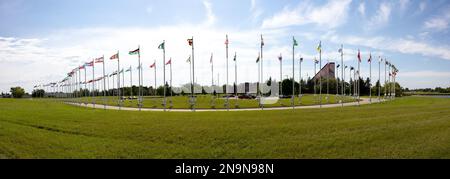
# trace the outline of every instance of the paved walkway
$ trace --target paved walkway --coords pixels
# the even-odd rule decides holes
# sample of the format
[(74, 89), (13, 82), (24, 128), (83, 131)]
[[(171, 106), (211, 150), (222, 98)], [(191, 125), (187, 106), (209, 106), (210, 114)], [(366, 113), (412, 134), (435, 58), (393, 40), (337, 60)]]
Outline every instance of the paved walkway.
[[(354, 102), (341, 104), (323, 104), (322, 106), (318, 105), (302, 106), (295, 106), (294, 109), (301, 109), (324, 108), (329, 108), (347, 106), (368, 105), (367, 104), (383, 102), (384, 101), (383, 99), (379, 100), (376, 98), (372, 98), (372, 102), (370, 102), (369, 98), (361, 98), (362, 101), (358, 102)], [(105, 108), (111, 110), (120, 110), (135, 111), (139, 111), (139, 108), (131, 107), (124, 107), (112, 106), (97, 104), (95, 106), (92, 104), (87, 104), (72, 103), (68, 102), (67, 104), (84, 107), (100, 109), (104, 109)], [(294, 108), (290, 107), (272, 107), (270, 108), (263, 108), (265, 109), (257, 108), (249, 108), (233, 109), (229, 109), (229, 111), (247, 111), (270, 110), (291, 110)], [(227, 109), (196, 109), (195, 112), (220, 111), (227, 111)], [(166, 111), (175, 112), (192, 112), (192, 110), (190, 109), (166, 109)], [(142, 108), (141, 111), (164, 111), (164, 109)]]

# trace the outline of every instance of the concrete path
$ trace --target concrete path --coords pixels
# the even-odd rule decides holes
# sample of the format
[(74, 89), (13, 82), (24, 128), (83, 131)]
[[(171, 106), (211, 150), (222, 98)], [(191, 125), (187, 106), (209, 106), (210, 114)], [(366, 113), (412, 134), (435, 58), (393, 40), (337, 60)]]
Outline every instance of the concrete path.
[[(362, 101), (358, 102), (354, 102), (341, 104), (323, 104), (322, 106), (318, 105), (302, 106), (295, 106), (294, 109), (301, 109), (324, 108), (329, 108), (346, 106), (350, 106), (365, 105), (373, 103), (377, 103), (385, 101), (384, 99), (379, 100), (375, 98), (372, 98), (372, 102), (370, 102), (369, 98), (361, 98)], [(124, 107), (112, 106), (97, 104), (95, 106), (92, 104), (85, 104), (73, 103), (67, 102), (67, 104), (84, 107), (90, 108), (103, 109), (105, 108), (111, 110), (120, 110), (135, 111), (139, 111), (139, 108), (131, 107)], [(292, 107), (272, 107), (270, 108), (263, 108), (265, 109), (257, 108), (249, 108), (233, 109), (229, 109), (229, 111), (247, 111), (270, 110), (291, 110), (294, 108)], [(196, 109), (195, 112), (221, 111), (227, 111), (227, 109)], [(192, 110), (188, 109), (168, 109), (165, 111), (176, 112), (193, 112)], [(142, 108), (141, 111), (164, 111), (164, 109)]]

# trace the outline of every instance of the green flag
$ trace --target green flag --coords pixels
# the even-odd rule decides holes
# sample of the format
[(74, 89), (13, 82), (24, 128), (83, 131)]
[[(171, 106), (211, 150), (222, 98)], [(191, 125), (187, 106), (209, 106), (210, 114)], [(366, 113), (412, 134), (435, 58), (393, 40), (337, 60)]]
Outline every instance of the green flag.
[(298, 44), (295, 38), (293, 36), (293, 46), (298, 46)]
[(139, 48), (135, 50), (129, 51), (129, 55), (136, 55), (140, 53), (140, 49)]
[(164, 51), (165, 47), (165, 42), (161, 43), (158, 47), (158, 49), (163, 49)]

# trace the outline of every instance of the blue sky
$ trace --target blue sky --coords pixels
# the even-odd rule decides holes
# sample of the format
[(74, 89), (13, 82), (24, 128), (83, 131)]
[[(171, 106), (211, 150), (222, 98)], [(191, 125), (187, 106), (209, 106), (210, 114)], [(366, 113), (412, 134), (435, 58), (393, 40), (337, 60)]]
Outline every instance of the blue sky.
[[(379, 56), (393, 62), (400, 70), (397, 79), (403, 86), (411, 88), (446, 87), (450, 86), (450, 47), (449, 42), (450, 2), (443, 0), (358, 1), (352, 0), (331, 1), (245, 0), (156, 0), (152, 1), (144, 0), (111, 1), (101, 0), (92, 1), (88, 0), (0, 0), (0, 91), (8, 91), (11, 86), (22, 86), (31, 91), (33, 85), (62, 80), (67, 72), (90, 59), (104, 55), (108, 57), (118, 50), (122, 53), (121, 63), (124, 67), (137, 66), (137, 61), (134, 56), (124, 55), (141, 44), (143, 65), (147, 67), (156, 60), (158, 72), (162, 72), (162, 52), (156, 48), (162, 41), (166, 40), (166, 57), (174, 59), (174, 84), (178, 85), (188, 82), (189, 68), (185, 61), (190, 54), (190, 50), (186, 43), (187, 37), (194, 36), (196, 45), (196, 57), (197, 82), (206, 85), (211, 84), (211, 76), (209, 58), (214, 53), (214, 78), (220, 73), (220, 82), (225, 82), (225, 35), (228, 34), (230, 39), (230, 54), (236, 52), (238, 56), (238, 78), (240, 82), (257, 80), (257, 67), (255, 62), (259, 49), (259, 37), (262, 33), (265, 39), (264, 56), (264, 78), (279, 78), (279, 63), (276, 57), (281, 53), (283, 57), (283, 77), (292, 75), (292, 35), (300, 44), (295, 51), (296, 61), (300, 56), (305, 58), (302, 71), (303, 78), (313, 75), (313, 59), (318, 56), (315, 48), (320, 40), (323, 47), (322, 61), (340, 61), (338, 51), (340, 44), (344, 45), (344, 64), (356, 67), (356, 53), (360, 48), (364, 60), (368, 58), (370, 52), (376, 60)], [(153, 84), (153, 70), (145, 67), (144, 76), (144, 85)], [(365, 60), (361, 65), (361, 74), (365, 77), (369, 76), (369, 65)], [(372, 66), (373, 82), (378, 79), (378, 64), (374, 62)], [(116, 62), (107, 60), (107, 74), (116, 69)], [(162, 73), (158, 73), (157, 84), (162, 84)], [(230, 68), (230, 83), (234, 76), (234, 68)], [(298, 61), (295, 76), (298, 81)], [(101, 74), (101, 70), (96, 70), (97, 77)]]

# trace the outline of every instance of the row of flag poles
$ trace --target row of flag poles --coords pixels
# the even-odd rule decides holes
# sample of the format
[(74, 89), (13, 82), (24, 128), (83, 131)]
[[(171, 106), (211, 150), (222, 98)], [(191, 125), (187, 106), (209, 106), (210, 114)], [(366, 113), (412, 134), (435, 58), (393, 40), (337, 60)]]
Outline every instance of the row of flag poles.
[[(108, 75), (105, 72), (105, 59), (104, 55), (94, 59), (74, 69), (68, 73), (66, 78), (59, 82), (55, 82), (43, 85), (37, 85), (33, 88), (44, 87), (65, 87), (64, 91), (68, 93), (71, 91), (72, 96), (67, 97), (81, 97), (80, 93), (82, 89), (81, 85), (85, 85), (83, 90), (84, 96), (88, 96), (87, 84), (91, 84), (92, 89), (91, 100), (93, 106), (95, 107), (96, 82), (103, 81), (103, 87), (104, 107), (106, 110), (106, 97), (109, 92), (109, 78), (112, 77), (113, 94), (114, 96), (114, 79), (116, 79), (117, 91), (117, 103), (120, 109), (123, 104), (123, 97), (124, 91), (121, 91), (121, 86), (125, 86), (125, 73), (130, 71), (130, 81), (131, 97), (133, 98), (132, 66), (125, 70), (120, 68), (120, 58), (119, 50), (108, 59), (113, 60), (117, 60), (117, 70)], [(395, 79), (398, 69), (391, 62), (384, 59), (379, 56), (378, 65), (378, 100), (381, 99), (381, 65), (384, 61), (385, 81), (384, 98), (395, 96)], [(362, 56), (358, 48), (357, 59), (357, 68), (350, 66), (349, 71), (349, 82), (352, 82), (353, 75), (353, 86), (350, 86), (349, 92), (359, 104), (360, 98), (360, 80)], [(189, 101), (191, 109), (195, 111), (196, 98), (194, 93), (195, 79), (194, 46), (194, 38), (192, 37), (186, 40), (193, 51), (187, 60), (190, 71), (190, 82), (191, 92)], [(165, 49), (166, 43), (164, 40), (157, 48), (162, 50), (163, 72), (163, 103), (164, 111), (167, 109), (166, 66), (170, 64), (170, 95), (172, 98), (172, 57), (167, 62)], [(141, 48), (139, 45), (137, 49), (129, 51), (127, 55), (138, 56), (138, 91), (137, 98), (139, 110), (141, 110), (143, 103), (143, 70), (141, 60)], [(343, 45), (338, 49), (341, 59), (341, 64), (337, 64), (336, 69), (336, 76), (339, 76), (339, 68), (341, 68), (341, 94), (339, 94), (339, 84), (336, 82), (336, 95), (346, 96), (345, 83), (345, 71), (349, 66), (344, 64), (344, 52)], [(295, 47), (299, 45), (294, 36), (292, 36), (292, 85), (291, 106), (295, 109)], [(229, 42), (228, 35), (225, 36), (226, 64), (226, 86), (225, 91), (226, 97), (225, 106), (228, 111), (230, 107), (228, 69), (228, 60)], [(261, 34), (260, 45), (260, 50), (256, 62), (258, 66), (258, 84), (263, 83), (263, 54), (264, 40)], [(237, 53), (235, 52), (233, 60), (235, 68), (234, 91), (234, 96), (236, 99), (235, 107), (238, 107), (237, 84), (238, 86), (237, 69)], [(322, 44), (320, 40), (316, 49), (320, 60), (314, 59), (314, 73), (317, 74), (316, 69), (317, 63), (320, 70), (322, 67)], [(372, 102), (372, 54), (370, 53), (368, 58), (369, 68), (370, 89), (369, 96), (370, 102)], [(299, 57), (299, 99), (300, 105), (302, 98), (301, 86), (302, 74), (301, 74), (303, 58)], [(260, 108), (264, 110), (264, 104), (263, 102), (264, 94), (260, 86), (256, 89)], [(95, 78), (95, 63), (102, 63), (102, 77)], [(322, 75), (319, 73), (319, 93), (318, 95), (320, 108), (322, 106)], [(214, 71), (213, 54), (211, 53), (210, 63), (211, 65), (211, 83), (214, 87)], [(149, 67), (154, 69), (155, 76), (154, 92), (157, 88), (156, 83), (156, 60)], [(92, 79), (87, 82), (87, 67), (92, 67)], [(282, 53), (278, 57), (280, 64), (280, 80), (282, 77)], [(327, 94), (326, 98), (329, 103), (328, 77), (327, 78)], [(280, 97), (287, 94), (282, 94), (282, 80), (280, 81)], [(81, 79), (81, 70), (84, 70), (84, 83)], [(314, 81), (314, 96), (316, 96), (316, 78)], [(344, 97), (339, 101), (343, 104)], [(169, 103), (171, 108), (172, 102), (170, 98)], [(389, 78), (387, 79), (387, 73), (389, 73)], [(120, 75), (122, 73), (122, 84)], [(78, 94), (73, 92), (79, 90)], [(85, 105), (89, 104), (86, 100)], [(108, 90), (105, 89), (108, 84)]]

